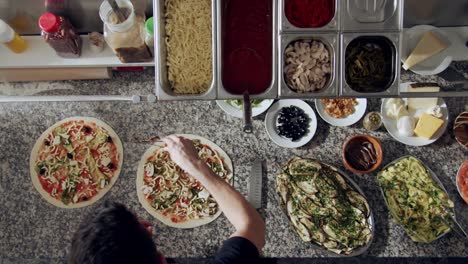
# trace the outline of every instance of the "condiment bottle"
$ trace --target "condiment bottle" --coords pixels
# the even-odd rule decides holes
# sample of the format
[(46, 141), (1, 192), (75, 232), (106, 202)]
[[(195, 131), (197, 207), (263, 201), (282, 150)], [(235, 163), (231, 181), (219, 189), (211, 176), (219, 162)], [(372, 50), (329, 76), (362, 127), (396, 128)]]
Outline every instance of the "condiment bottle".
[(41, 35), (44, 39), (56, 52), (60, 56), (66, 58), (76, 58), (81, 56), (82, 41), (75, 29), (68, 20), (64, 17), (56, 15), (52, 13), (44, 13), (39, 19), (39, 25), (42, 31)]
[(101, 19), (104, 23), (104, 36), (107, 43), (112, 49), (122, 63), (126, 63), (151, 61), (152, 57), (151, 53), (145, 43), (145, 16), (142, 14), (135, 14), (135, 12), (131, 1), (125, 0), (116, 0), (116, 1), (124, 16), (125, 20), (123, 21), (119, 21), (118, 16), (114, 12), (108, 1), (103, 1), (99, 11)]
[(145, 38), (145, 42), (147, 46), (150, 50), (154, 57), (154, 32), (153, 21), (154, 21), (153, 17), (151, 17), (146, 21), (145, 25), (146, 33)]
[(4, 43), (9, 49), (15, 53), (21, 53), (25, 51), (27, 47), (27, 45), (23, 38), (18, 35), (9, 25), (2, 20), (0, 20), (0, 42)]

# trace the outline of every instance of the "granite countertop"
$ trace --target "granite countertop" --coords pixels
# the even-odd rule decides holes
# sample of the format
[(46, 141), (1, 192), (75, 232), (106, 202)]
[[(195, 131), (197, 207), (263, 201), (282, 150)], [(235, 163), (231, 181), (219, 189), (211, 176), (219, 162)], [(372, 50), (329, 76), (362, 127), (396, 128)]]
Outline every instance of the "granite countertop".
[[(29, 156), (34, 143), (44, 130), (59, 120), (74, 116), (89, 116), (101, 119), (114, 128), (124, 144), (124, 167), (118, 180), (112, 189), (106, 194), (105, 198), (123, 203), (140, 216), (153, 222), (157, 229), (155, 240), (159, 248), (166, 256), (174, 258), (203, 257), (214, 254), (224, 240), (234, 231), (224, 215), (212, 223), (195, 229), (179, 230), (164, 226), (147, 213), (138, 202), (135, 184), (137, 165), (142, 155), (150, 145), (145, 141), (154, 136), (163, 136), (175, 133), (192, 133), (208, 138), (223, 148), (230, 156), (234, 164), (236, 189), (246, 195), (247, 181), (252, 163), (258, 157), (266, 161), (267, 172), (264, 179), (264, 204), (260, 212), (267, 222), (267, 241), (263, 256), (277, 258), (329, 257), (327, 253), (315, 249), (309, 244), (303, 243), (290, 227), (287, 219), (280, 209), (275, 191), (275, 178), (281, 164), (294, 156), (311, 157), (330, 163), (344, 170), (340, 156), (341, 146), (347, 138), (357, 133), (366, 133), (360, 123), (348, 128), (331, 127), (319, 118), (317, 134), (308, 145), (299, 149), (290, 150), (275, 145), (267, 136), (263, 122), (264, 114), (254, 119), (254, 133), (250, 135), (242, 133), (242, 120), (228, 116), (216, 106), (215, 102), (188, 101), (183, 102), (134, 103), (124, 102), (100, 102), (8, 103), (0, 104), (0, 228), (0, 263), (25, 263), (32, 259), (63, 259), (66, 255), (73, 234), (84, 215), (92, 211), (94, 206), (80, 209), (66, 210), (54, 207), (41, 198), (31, 183), (29, 172)], [(376, 226), (375, 238), (365, 257), (468, 257), (467, 242), (452, 233), (430, 244), (413, 243), (402, 229), (391, 219), (375, 180), (375, 174), (360, 176), (350, 174), (369, 199), (374, 214)], [(468, 230), (468, 215), (467, 206), (458, 195), (455, 184), (455, 176), (458, 168), (464, 160), (468, 158), (468, 153), (455, 141), (451, 129), (454, 117), (468, 105), (467, 98), (447, 98), (451, 120), (447, 132), (434, 144), (424, 147), (414, 147), (406, 146), (393, 140), (384, 128), (370, 134), (382, 140), (385, 157), (384, 164), (404, 155), (410, 154), (419, 157), (439, 176), (454, 202), (459, 222)], [(119, 77), (109, 82), (110, 88), (133, 87), (134, 83), (130, 77)], [(371, 99), (367, 109), (378, 111), (380, 107), (380, 99)], [(79, 83), (83, 86), (103, 85), (93, 81)], [(145, 82), (135, 85), (150, 85)], [(149, 82), (154, 80), (144, 77)]]

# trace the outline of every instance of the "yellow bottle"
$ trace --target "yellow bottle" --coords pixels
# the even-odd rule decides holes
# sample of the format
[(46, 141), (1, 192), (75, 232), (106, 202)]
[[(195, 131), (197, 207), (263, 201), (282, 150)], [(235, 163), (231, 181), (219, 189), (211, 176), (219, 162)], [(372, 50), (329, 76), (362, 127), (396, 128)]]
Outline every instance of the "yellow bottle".
[(4, 43), (10, 50), (16, 53), (21, 53), (25, 51), (27, 47), (27, 45), (24, 39), (17, 34), (11, 27), (2, 20), (0, 20), (0, 42)]

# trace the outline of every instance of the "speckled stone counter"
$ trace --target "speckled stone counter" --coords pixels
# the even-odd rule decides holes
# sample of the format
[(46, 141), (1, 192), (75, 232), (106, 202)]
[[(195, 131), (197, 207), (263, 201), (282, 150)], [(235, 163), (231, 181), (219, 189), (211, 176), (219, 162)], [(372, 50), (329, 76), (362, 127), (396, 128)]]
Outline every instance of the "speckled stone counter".
[[(246, 195), (248, 177), (253, 160), (260, 157), (267, 162), (267, 172), (264, 179), (264, 205), (260, 211), (266, 220), (267, 230), (267, 243), (264, 249), (264, 256), (283, 258), (328, 257), (327, 253), (315, 249), (309, 244), (303, 243), (291, 229), (287, 219), (279, 208), (275, 190), (275, 178), (281, 164), (296, 155), (315, 158), (335, 165), (343, 170), (340, 155), (341, 147), (345, 140), (356, 133), (366, 133), (360, 123), (348, 128), (331, 127), (319, 118), (317, 133), (311, 142), (304, 147), (293, 150), (278, 147), (269, 139), (264, 128), (263, 115), (254, 119), (254, 133), (250, 135), (241, 132), (242, 120), (228, 116), (212, 102), (159, 102), (154, 104), (144, 103), (136, 104), (125, 102), (39, 103), (14, 103), (0, 104), (0, 263), (24, 263), (26, 259), (62, 259), (66, 256), (71, 237), (84, 215), (92, 211), (94, 206), (81, 209), (67, 210), (54, 207), (42, 199), (31, 183), (29, 172), (29, 157), (32, 146), (43, 131), (61, 119), (74, 116), (89, 116), (99, 118), (113, 127), (124, 143), (124, 165), (120, 178), (104, 198), (124, 203), (141, 217), (151, 220), (157, 228), (155, 239), (159, 248), (166, 256), (174, 258), (201, 257), (213, 255), (220, 245), (234, 231), (224, 215), (209, 225), (187, 230), (178, 230), (163, 225), (150, 216), (139, 204), (136, 193), (135, 181), (137, 165), (142, 155), (149, 146), (146, 140), (153, 136), (163, 136), (175, 133), (190, 133), (206, 137), (221, 146), (230, 156), (233, 161), (235, 170), (235, 187)], [(468, 257), (467, 242), (452, 233), (431, 244), (419, 244), (412, 242), (402, 229), (390, 217), (375, 180), (375, 174), (360, 176), (349, 174), (365, 192), (373, 210), (376, 226), (375, 238), (366, 256), (373, 257)], [(409, 153), (418, 157), (437, 173), (454, 201), (460, 223), (468, 230), (468, 208), (456, 192), (455, 179), (456, 171), (468, 154), (454, 139), (451, 129), (454, 117), (468, 105), (468, 98), (450, 98), (446, 100), (450, 110), (450, 122), (448, 131), (434, 144), (424, 147), (409, 147), (394, 141), (384, 129), (370, 134), (382, 139), (385, 156), (384, 164)], [(110, 81), (115, 88), (130, 86), (126, 78)], [(369, 100), (368, 110), (380, 109), (380, 99)]]

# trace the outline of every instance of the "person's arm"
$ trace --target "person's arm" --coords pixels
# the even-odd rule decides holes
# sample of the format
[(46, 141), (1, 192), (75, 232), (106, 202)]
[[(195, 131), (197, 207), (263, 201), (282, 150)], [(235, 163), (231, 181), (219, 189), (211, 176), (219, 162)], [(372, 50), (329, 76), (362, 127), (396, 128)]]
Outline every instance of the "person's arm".
[(198, 154), (191, 141), (187, 139), (174, 136), (170, 136), (163, 139), (167, 146), (166, 148), (170, 155), (172, 160), (180, 167), (200, 182), (213, 196), (218, 203), (220, 208), (236, 229), (235, 233), (230, 237), (242, 237), (247, 239), (253, 243), (260, 252), (265, 243), (265, 223), (259, 214), (243, 196), (230, 185), (214, 173), (198, 156)]

